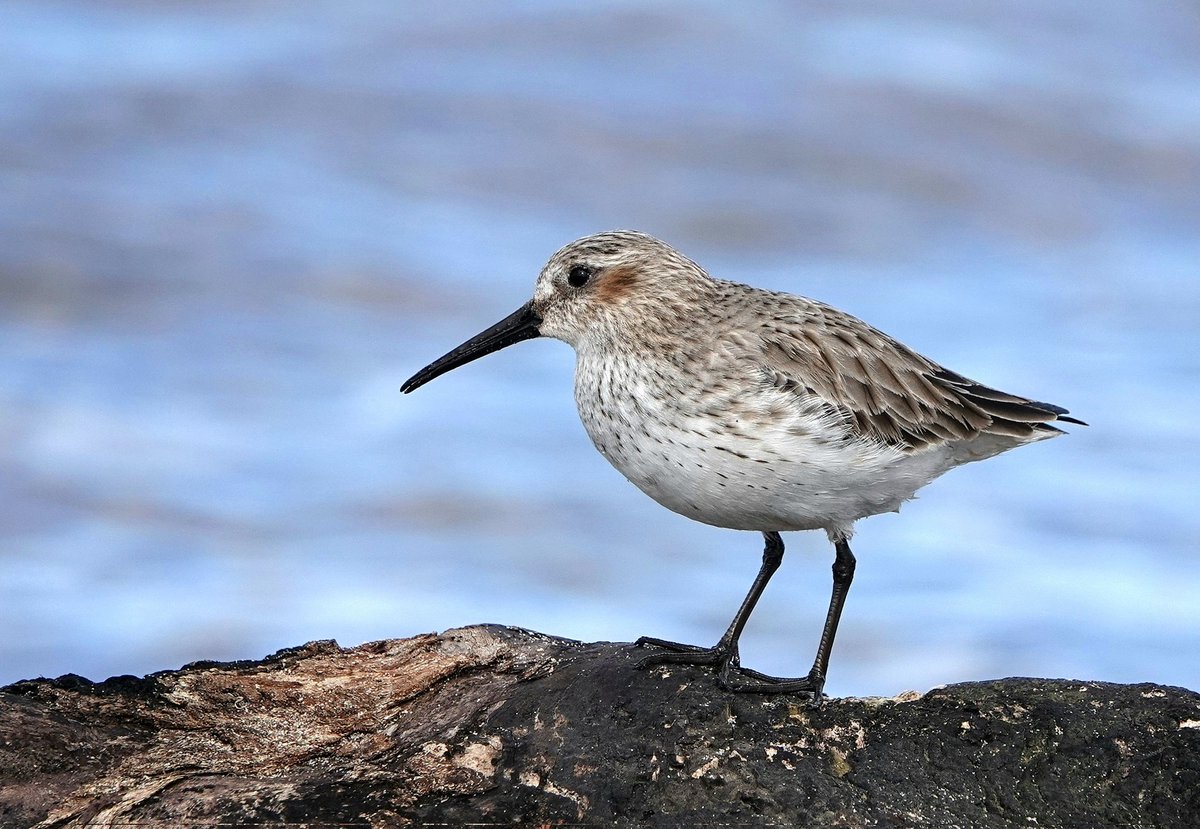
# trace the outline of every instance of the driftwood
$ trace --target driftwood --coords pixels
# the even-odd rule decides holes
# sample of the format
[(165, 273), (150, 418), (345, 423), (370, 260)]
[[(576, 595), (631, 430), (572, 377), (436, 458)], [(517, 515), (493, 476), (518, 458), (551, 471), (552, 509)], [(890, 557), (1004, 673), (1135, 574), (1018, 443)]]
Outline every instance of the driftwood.
[(20, 682), (0, 690), (0, 826), (9, 827), (260, 825), (546, 824), (1006, 827), (1200, 827), (1200, 694), (1178, 688), (1059, 680), (1013, 679), (963, 684), (887, 699), (833, 699), (814, 709), (801, 698), (729, 694), (718, 689), (712, 672), (698, 668), (634, 670), (639, 651), (629, 644), (584, 644), (502, 627), (472, 627), (345, 649), (323, 641), (280, 652), (259, 662), (199, 663), (142, 678), (120, 677), (96, 684), (75, 676)]

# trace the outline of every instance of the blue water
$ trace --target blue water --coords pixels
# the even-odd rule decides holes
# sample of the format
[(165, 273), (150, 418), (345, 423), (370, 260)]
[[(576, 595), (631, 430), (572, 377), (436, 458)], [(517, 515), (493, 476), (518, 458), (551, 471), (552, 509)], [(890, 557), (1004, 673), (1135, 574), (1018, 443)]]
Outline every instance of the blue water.
[[(952, 368), (993, 385), (1067, 406), (1092, 426), (946, 475), (901, 512), (860, 522), (855, 547), (860, 563), (833, 661), (832, 694), (877, 694), (1012, 674), (1200, 685), (1200, 440), (1200, 18), (1183, 3), (814, 4), (622, 3), (409, 4), (392, 2), (6, 2), (0, 16), (0, 683), (37, 675), (146, 673), (200, 659), (252, 658), (318, 637), (350, 644), (491, 620), (583, 639), (629, 640), (644, 633), (708, 644), (721, 633), (759, 563), (759, 536), (696, 525), (645, 499), (592, 449), (573, 411), (570, 348), (536, 340), (457, 371), (406, 397), (398, 387), (415, 370), (524, 302), (542, 262), (567, 240), (602, 229), (633, 226), (663, 237), (722, 277), (818, 297), (863, 317)], [(745, 635), (744, 663), (787, 675), (806, 671), (827, 601), (831, 551), (821, 533), (789, 535), (787, 557)]]

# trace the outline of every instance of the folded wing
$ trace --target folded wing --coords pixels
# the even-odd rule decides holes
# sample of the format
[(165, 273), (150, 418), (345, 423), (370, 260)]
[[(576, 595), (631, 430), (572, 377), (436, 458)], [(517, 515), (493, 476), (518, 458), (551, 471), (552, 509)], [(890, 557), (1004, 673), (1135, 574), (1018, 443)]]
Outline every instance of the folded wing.
[(1061, 407), (996, 390), (944, 368), (860, 320), (821, 303), (806, 301), (803, 306), (764, 321), (759, 332), (762, 350), (760, 367), (765, 383), (798, 396), (816, 395), (832, 407), (854, 433), (913, 451), (932, 444), (969, 440), (983, 434), (1009, 436), (1019, 443), (1062, 432), (1050, 423), (1060, 421), (1084, 425)]

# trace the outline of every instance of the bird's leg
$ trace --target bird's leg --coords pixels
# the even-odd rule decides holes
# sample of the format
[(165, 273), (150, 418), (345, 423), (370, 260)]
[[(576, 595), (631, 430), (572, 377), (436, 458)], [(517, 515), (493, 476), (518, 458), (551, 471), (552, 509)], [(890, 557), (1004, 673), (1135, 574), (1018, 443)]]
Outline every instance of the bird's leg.
[(638, 638), (637, 646), (650, 646), (661, 648), (662, 652), (649, 655), (638, 663), (639, 668), (669, 663), (676, 664), (720, 665), (723, 684), (725, 675), (732, 670), (739, 670), (738, 640), (746, 623), (772, 575), (779, 567), (783, 557), (784, 545), (778, 532), (764, 532), (765, 544), (761, 566), (750, 589), (727, 630), (716, 645), (709, 648), (647, 637)]
[(751, 670), (739, 668), (736, 664), (723, 667), (720, 677), (722, 684), (730, 690), (759, 693), (812, 693), (814, 704), (820, 700), (827, 673), (830, 656), (839, 621), (855, 570), (856, 560), (845, 538), (835, 542), (836, 557), (832, 568), (833, 576), (833, 585), (830, 603), (815, 660), (808, 676), (794, 679), (774, 677)]

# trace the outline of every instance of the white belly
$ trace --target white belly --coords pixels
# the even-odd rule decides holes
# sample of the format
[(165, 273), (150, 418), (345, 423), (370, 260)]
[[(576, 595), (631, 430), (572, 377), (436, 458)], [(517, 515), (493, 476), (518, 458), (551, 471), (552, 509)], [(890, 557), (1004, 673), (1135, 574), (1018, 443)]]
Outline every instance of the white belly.
[(782, 397), (768, 390), (757, 393), (754, 387), (698, 390), (667, 372), (649, 378), (615, 364), (589, 365), (582, 359), (577, 367), (576, 398), (581, 419), (596, 448), (632, 483), (663, 506), (700, 522), (733, 529), (779, 531), (824, 528), (847, 532), (856, 519), (896, 509), (922, 486), (954, 465), (947, 450), (933, 449), (914, 454), (848, 436), (823, 414), (780, 405)]

